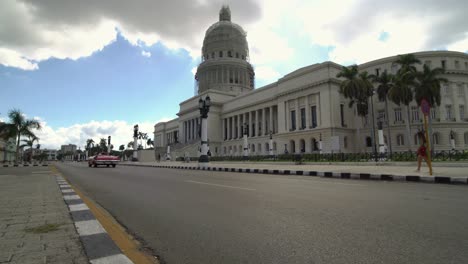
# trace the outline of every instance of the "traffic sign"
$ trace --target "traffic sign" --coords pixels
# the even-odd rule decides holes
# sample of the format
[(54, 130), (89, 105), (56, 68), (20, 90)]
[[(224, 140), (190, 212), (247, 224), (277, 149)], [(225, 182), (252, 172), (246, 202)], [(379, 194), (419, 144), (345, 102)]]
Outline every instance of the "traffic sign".
[(428, 116), (430, 112), (430, 106), (429, 102), (425, 99), (423, 98), (421, 101), (421, 109), (424, 115)]

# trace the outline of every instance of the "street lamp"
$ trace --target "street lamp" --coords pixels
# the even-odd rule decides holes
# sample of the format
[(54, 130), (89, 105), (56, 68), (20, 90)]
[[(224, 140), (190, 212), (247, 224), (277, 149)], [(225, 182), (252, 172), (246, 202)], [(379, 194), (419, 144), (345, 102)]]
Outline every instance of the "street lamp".
[(450, 142), (452, 150), (455, 150), (455, 134), (453, 130), (451, 130), (450, 133)]
[(209, 96), (205, 96), (207, 97), (203, 100), (200, 96), (199, 103), (199, 107), (201, 119), (201, 154), (199, 158), (199, 167), (208, 167), (209, 158), (208, 155), (208, 144), (207, 131), (208, 127), (207, 120), (209, 109), (211, 105), (211, 100)]
[(138, 155), (137, 151), (138, 145), (138, 131), (139, 127), (137, 123), (135, 126), (134, 124), (134, 132), (133, 136), (134, 140), (133, 149), (133, 154), (132, 161), (138, 161)]
[(243, 160), (248, 160), (248, 154), (249, 156), (248, 147), (248, 133), (249, 129), (248, 128), (248, 124), (246, 123), (244, 123), (243, 140)]
[(270, 129), (269, 134), (269, 156), (272, 157), (273, 157), (273, 143), (272, 136), (272, 132)]

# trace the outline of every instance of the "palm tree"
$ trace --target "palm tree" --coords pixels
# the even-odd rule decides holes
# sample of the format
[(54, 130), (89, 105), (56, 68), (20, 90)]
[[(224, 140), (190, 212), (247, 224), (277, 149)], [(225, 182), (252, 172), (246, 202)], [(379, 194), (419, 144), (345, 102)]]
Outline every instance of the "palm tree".
[(30, 161), (31, 163), (34, 152), (33, 154), (34, 143), (40, 139), (35, 136), (31, 137), (30, 137), (27, 139), (20, 140), (25, 143), (19, 146), (20, 148), (29, 147), (31, 153), (30, 154), (29, 159), (29, 163)]
[(410, 118), (409, 105), (413, 100), (413, 91), (412, 87), (413, 87), (415, 83), (414, 79), (414, 74), (410, 72), (407, 72), (403, 74), (399, 74), (395, 75), (393, 81), (394, 85), (390, 89), (388, 94), (388, 98), (393, 102), (398, 105), (402, 104), (406, 106), (407, 117), (406, 128), (407, 132), (406, 139), (407, 137), (408, 147), (409, 151), (411, 151), (411, 144), (410, 137), (411, 133), (410, 124)]
[(131, 141), (127, 144), (127, 148), (132, 148), (133, 150), (133, 146), (134, 142), (132, 141)]
[(389, 141), (389, 145), (390, 157), (392, 154), (392, 147), (391, 136), (389, 120), (388, 101), (388, 95), (389, 91), (393, 86), (393, 75), (388, 73), (386, 69), (379, 76), (373, 75), (372, 76), (373, 82), (377, 84), (377, 92), (378, 98), (380, 102), (385, 102), (385, 106), (387, 126), (387, 132)]
[(103, 138), (101, 138), (100, 141), (99, 146), (100, 152), (107, 152), (107, 139)]
[(9, 111), (8, 115), (9, 119), (9, 123), (5, 123), (0, 126), (0, 133), (3, 138), (15, 138), (16, 148), (16, 161), (20, 160), (19, 159), (19, 153), (21, 136), (36, 137), (32, 129), (41, 129), (41, 124), (37, 120), (31, 119), (26, 119), (21, 111), (17, 109), (14, 109)]
[(94, 147), (94, 143), (95, 143), (93, 139), (87, 139), (86, 144), (85, 151), (86, 149), (86, 157), (87, 159), (89, 154), (88, 152)]
[(403, 55), (398, 55), (396, 60), (393, 63), (393, 65), (399, 65), (400, 67), (398, 70), (397, 74), (403, 74), (407, 72), (412, 72), (414, 73), (418, 71), (414, 65), (415, 64), (420, 64), (421, 62), (420, 60), (416, 58), (414, 54), (405, 54)]
[[(344, 79), (340, 84), (340, 93), (346, 98), (350, 100), (348, 106), (351, 109), (355, 103), (356, 105), (356, 109), (359, 117), (364, 118), (368, 113), (368, 108), (369, 86), (359, 75), (358, 69), (358, 65), (354, 65), (347, 67), (342, 66), (342, 71), (335, 76), (339, 78), (343, 77)], [(357, 135), (360, 140), (360, 130), (358, 125), (357, 130)], [(360, 148), (360, 144), (358, 144), (358, 148)], [(367, 78), (364, 74), (364, 79)], [(357, 150), (360, 151), (360, 149)]]
[(445, 72), (443, 68), (430, 69), (430, 67), (426, 65), (423, 66), (423, 71), (416, 74), (415, 93), (415, 99), (419, 107), (421, 102), (424, 97), (428, 101), (431, 107), (440, 106), (441, 102), (441, 83), (445, 83), (449, 81), (446, 78), (438, 77)]

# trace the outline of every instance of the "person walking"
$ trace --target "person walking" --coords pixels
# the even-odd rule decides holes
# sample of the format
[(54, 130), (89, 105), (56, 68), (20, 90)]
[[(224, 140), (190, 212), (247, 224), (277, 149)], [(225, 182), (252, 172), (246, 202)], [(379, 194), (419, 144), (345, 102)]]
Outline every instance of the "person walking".
[(420, 171), (422, 160), (424, 160), (428, 166), (427, 153), (426, 143), (426, 139), (423, 132), (421, 130), (417, 135), (420, 141), (420, 145), (417, 151), (417, 158), (418, 166), (416, 172), (420, 172)]

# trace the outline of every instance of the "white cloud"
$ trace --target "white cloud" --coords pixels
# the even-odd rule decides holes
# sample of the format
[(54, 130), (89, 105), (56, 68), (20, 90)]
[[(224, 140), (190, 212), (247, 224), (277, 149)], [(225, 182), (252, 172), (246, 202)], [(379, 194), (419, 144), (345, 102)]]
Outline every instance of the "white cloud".
[(151, 53), (150, 52), (142, 51), (141, 54), (143, 56), (149, 58), (151, 57)]
[[(107, 139), (108, 135), (112, 137), (111, 142), (114, 146), (114, 149), (118, 149), (119, 146), (123, 144), (126, 146), (129, 142), (133, 140), (133, 128), (134, 124), (130, 124), (125, 121), (118, 120), (112, 121), (91, 121), (87, 123), (80, 124), (76, 124), (66, 127), (61, 127), (54, 129), (48, 125), (46, 121), (36, 117), (35, 119), (41, 121), (42, 129), (35, 132), (35, 133), (40, 139), (41, 148), (55, 149), (59, 149), (61, 145), (68, 144), (74, 144), (83, 149), (87, 139), (91, 138), (96, 142), (103, 138)], [(165, 122), (171, 120), (171, 118), (163, 118), (155, 122), (148, 121), (140, 122), (138, 124), (141, 132), (147, 133), (149, 138), (153, 138), (154, 125), (159, 122)]]
[(256, 78), (259, 80), (263, 80), (272, 81), (277, 80), (282, 75), (272, 68), (267, 66), (261, 66), (255, 68)]

